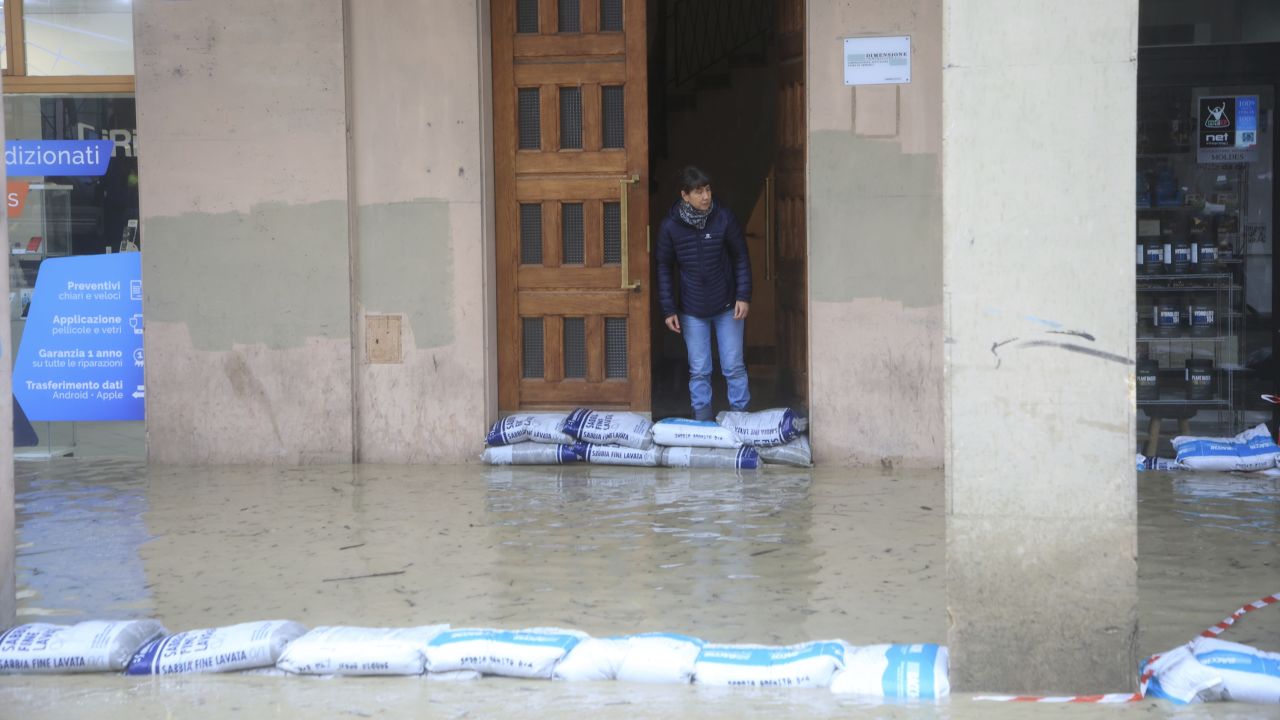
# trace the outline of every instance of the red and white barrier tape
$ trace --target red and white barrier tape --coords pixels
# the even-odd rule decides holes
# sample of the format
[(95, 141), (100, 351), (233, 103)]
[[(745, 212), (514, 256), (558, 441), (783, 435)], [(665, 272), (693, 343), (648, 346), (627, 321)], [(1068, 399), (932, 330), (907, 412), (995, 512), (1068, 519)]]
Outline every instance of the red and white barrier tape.
[(1109, 704), (1124, 703), (1142, 700), (1143, 695), (1135, 693), (1118, 693), (1090, 696), (1023, 696), (1001, 695), (988, 695), (976, 696), (974, 700), (1004, 702), (1066, 703), (1088, 703)]
[[(1149, 668), (1139, 679), (1139, 691), (1131, 694), (1121, 693), (1098, 695), (1066, 696), (1028, 696), (1006, 695), (987, 695), (975, 696), (975, 700), (1003, 702), (1068, 703), (1086, 703), (1113, 704), (1140, 701), (1144, 699), (1148, 686), (1154, 675), (1154, 670), (1150, 669), (1153, 663), (1161, 655), (1153, 655), (1145, 661), (1144, 665)], [(1266, 607), (1280, 603), (1280, 592), (1248, 604), (1238, 609), (1222, 621), (1200, 633), (1201, 637), (1216, 637), (1235, 624), (1237, 620), (1246, 614)]]
[(1280, 592), (1263, 598), (1240, 608), (1222, 621), (1202, 632), (1200, 636), (1209, 638), (1216, 637), (1232, 626), (1238, 619), (1246, 614), (1275, 604), (1280, 603)]

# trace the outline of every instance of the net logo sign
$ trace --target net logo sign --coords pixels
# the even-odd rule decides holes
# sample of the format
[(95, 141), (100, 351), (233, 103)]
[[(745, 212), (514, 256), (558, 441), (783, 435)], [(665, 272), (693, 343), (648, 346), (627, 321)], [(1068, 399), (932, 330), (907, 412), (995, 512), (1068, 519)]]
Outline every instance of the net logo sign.
[(1197, 157), (1198, 163), (1229, 163), (1252, 162), (1257, 159), (1258, 96), (1240, 96), (1201, 97), (1198, 101), (1199, 123)]
[(100, 176), (105, 174), (113, 153), (114, 143), (110, 140), (12, 140), (5, 143), (6, 173), (11, 177), (36, 176)]
[(30, 421), (115, 421), (144, 419), (144, 364), (140, 252), (49, 258), (41, 264), (13, 374), (14, 394)]

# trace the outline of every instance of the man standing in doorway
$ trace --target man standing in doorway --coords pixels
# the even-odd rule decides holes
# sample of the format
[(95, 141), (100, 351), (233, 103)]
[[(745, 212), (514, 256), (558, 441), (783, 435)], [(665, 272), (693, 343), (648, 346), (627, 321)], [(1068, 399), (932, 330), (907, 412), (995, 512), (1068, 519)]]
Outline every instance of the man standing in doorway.
[[(680, 197), (660, 226), (657, 248), (658, 293), (666, 326), (684, 338), (688, 353), (690, 374), (689, 385), (692, 408), (695, 420), (714, 420), (710, 378), (712, 370), (711, 337), (714, 329), (722, 372), (727, 381), (729, 402), (732, 410), (746, 410), (750, 400), (747, 373), (743, 357), (744, 327), (752, 291), (750, 262), (743, 231), (731, 211), (713, 202), (710, 177), (697, 167), (688, 166), (679, 173)], [(678, 300), (672, 274), (678, 270)]]

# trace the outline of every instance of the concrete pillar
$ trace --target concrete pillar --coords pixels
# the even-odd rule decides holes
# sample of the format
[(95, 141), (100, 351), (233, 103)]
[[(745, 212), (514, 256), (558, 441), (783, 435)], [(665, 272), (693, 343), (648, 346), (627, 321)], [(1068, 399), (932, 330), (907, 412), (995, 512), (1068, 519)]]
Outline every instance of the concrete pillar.
[(142, 138), (140, 204), (143, 256), (148, 444), (151, 461), (179, 463), (350, 462), (353, 446), (351, 269), (348, 225), (347, 120), (342, 0), (229, 0), (213, 3), (138, 0), (134, 5), (138, 129)]
[[(16, 555), (12, 411), (12, 393), (0, 393), (0, 444), (0, 628), (8, 628), (14, 624), (16, 613), (16, 579), (15, 575)], [(0, 386), (12, 388), (12, 359), (9, 286), (9, 273), (1, 273), (0, 286), (0, 316), (6, 319), (0, 323)], [(8, 248), (8, 222), (0, 222), (0, 247)], [(0, 113), (0, 137), (4, 137), (4, 113)], [(0, 179), (7, 186), (6, 168), (0, 167)]]
[(943, 0), (943, 227), (946, 328), (946, 435), (948, 596), (953, 687), (959, 691), (1086, 693), (1129, 691), (1136, 687), (1136, 517), (1133, 365), (1134, 343), (1133, 179), (1138, 7), (1137, 0)]
[[(943, 453), (942, 370), (942, 204), (939, 162), (941, 129), (941, 0), (851, 0), (807, 3), (809, 322), (812, 436), (819, 464), (940, 467)], [(911, 84), (853, 87), (843, 85), (843, 41), (845, 37), (910, 35), (912, 39), (912, 80)]]
[(496, 413), (492, 182), (488, 3), (470, 0), (406, 3), (399, 0), (362, 0), (348, 3), (355, 251), (357, 457), (364, 462), (458, 463), (474, 460), (487, 419)]

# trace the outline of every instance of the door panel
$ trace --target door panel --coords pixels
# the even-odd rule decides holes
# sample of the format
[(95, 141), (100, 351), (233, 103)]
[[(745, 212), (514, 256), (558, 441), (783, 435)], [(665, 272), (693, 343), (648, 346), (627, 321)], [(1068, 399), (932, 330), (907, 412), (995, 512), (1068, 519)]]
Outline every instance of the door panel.
[(779, 44), (780, 54), (778, 110), (779, 114), (777, 153), (775, 161), (777, 242), (775, 267), (777, 347), (780, 402), (807, 408), (808, 392), (806, 174), (806, 116), (804, 35), (805, 25), (805, 0), (779, 0)]
[(493, 0), (492, 8), (499, 367), (499, 400), (502, 411), (584, 405), (648, 410), (650, 402), (648, 286), (637, 281), (650, 275), (646, 220), (648, 175), (645, 3), (641, 0)]

